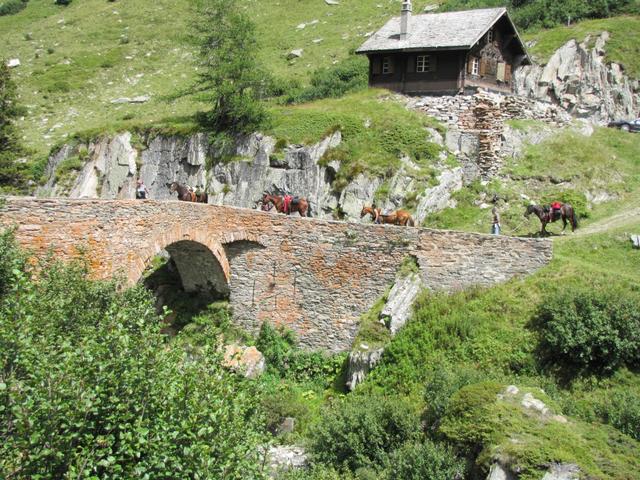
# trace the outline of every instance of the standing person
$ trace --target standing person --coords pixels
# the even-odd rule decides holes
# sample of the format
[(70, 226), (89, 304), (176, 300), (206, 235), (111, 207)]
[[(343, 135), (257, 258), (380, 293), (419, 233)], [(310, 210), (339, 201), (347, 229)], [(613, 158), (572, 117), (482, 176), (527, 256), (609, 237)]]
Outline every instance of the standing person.
[(493, 217), (492, 224), (492, 234), (496, 235), (500, 235), (501, 224), (500, 223), (500, 217), (498, 211), (496, 207), (495, 206), (492, 210)]
[(136, 199), (145, 199), (149, 198), (149, 192), (146, 186), (142, 180), (143, 179), (138, 179), (136, 189)]

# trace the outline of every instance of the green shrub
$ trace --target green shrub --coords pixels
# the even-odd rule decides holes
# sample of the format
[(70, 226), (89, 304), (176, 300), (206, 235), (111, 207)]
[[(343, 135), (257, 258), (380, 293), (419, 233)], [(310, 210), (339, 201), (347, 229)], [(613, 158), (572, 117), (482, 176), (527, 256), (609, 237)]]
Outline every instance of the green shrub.
[(546, 299), (539, 309), (533, 324), (540, 332), (540, 352), (545, 362), (558, 365), (573, 373), (587, 372), (600, 373), (610, 373), (622, 366), (637, 367), (640, 363), (640, 299), (637, 295), (615, 291), (593, 290), (558, 289), (556, 293)]
[(343, 368), (345, 363), (346, 355), (328, 355), (322, 352), (311, 352), (303, 351), (298, 348), (294, 333), (290, 330), (281, 327), (276, 329), (266, 322), (261, 327), (255, 346), (263, 353), (269, 371), (283, 378), (287, 378), (299, 381), (323, 381), (330, 384)]
[(387, 480), (449, 480), (462, 479), (465, 472), (465, 462), (457, 457), (451, 448), (429, 441), (422, 443), (408, 443), (392, 453), (390, 460), (390, 465), (385, 472)]
[(432, 368), (425, 386), (424, 400), (427, 406), (425, 414), (425, 419), (428, 427), (436, 429), (439, 422), (445, 414), (451, 398), (459, 389), (468, 385), (479, 382), (485, 378), (485, 375), (478, 371), (466, 368), (454, 367), (445, 363)]
[(219, 349), (215, 336), (195, 354), (187, 355), (179, 345), (169, 344), (160, 332), (161, 323), (155, 314), (152, 296), (142, 287), (121, 291), (115, 283), (87, 281), (85, 265), (78, 263), (68, 266), (52, 263), (40, 264), (38, 277), (35, 281), (23, 267), (6, 233), (0, 237), (0, 271), (6, 292), (0, 299), (0, 453), (0, 477), (23, 479), (97, 478), (110, 479), (150, 478), (260, 478), (257, 446), (262, 443), (260, 416), (256, 414), (257, 396), (252, 384), (225, 371), (221, 366)]
[(605, 421), (619, 430), (637, 440), (640, 440), (640, 398), (634, 392), (620, 391), (616, 391), (607, 397), (606, 403), (596, 406), (596, 413)]
[(12, 231), (0, 232), (0, 301), (26, 269), (27, 262), (26, 257), (19, 249), (16, 245)]
[(331, 67), (325, 67), (318, 69), (313, 73), (310, 86), (303, 89), (298, 89), (289, 95), (286, 99), (286, 103), (302, 103), (324, 98), (335, 98), (340, 97), (348, 93), (366, 88), (368, 84), (368, 60), (361, 56), (352, 55), (345, 60)]
[(407, 442), (417, 441), (421, 436), (421, 427), (420, 418), (414, 407), (398, 397), (372, 396), (351, 396), (334, 404), (326, 409), (322, 416), (322, 420), (311, 433), (312, 456), (317, 461), (338, 468), (347, 468), (353, 472), (360, 468), (372, 468), (379, 471), (388, 465), (390, 452)]
[(27, 7), (28, 0), (5, 0), (0, 6), (0, 16), (12, 15), (17, 13)]

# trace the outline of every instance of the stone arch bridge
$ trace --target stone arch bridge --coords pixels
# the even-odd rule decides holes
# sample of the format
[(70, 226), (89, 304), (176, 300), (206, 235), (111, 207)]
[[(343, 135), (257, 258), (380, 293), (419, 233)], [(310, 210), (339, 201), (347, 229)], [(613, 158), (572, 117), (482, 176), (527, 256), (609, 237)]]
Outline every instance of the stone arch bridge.
[(17, 226), (16, 236), (19, 242), (39, 255), (52, 251), (60, 258), (73, 258), (84, 253), (96, 278), (105, 278), (121, 273), (131, 285), (138, 281), (153, 257), (165, 249), (172, 255), (186, 291), (208, 286), (229, 295), (235, 321), (243, 328), (256, 332), (263, 320), (285, 325), (297, 333), (302, 345), (308, 348), (341, 351), (349, 348), (355, 335), (359, 316), (369, 309), (391, 284), (402, 261), (409, 255), (417, 258), (423, 280), (433, 290), (454, 290), (476, 285), (487, 285), (532, 273), (549, 262), (552, 254), (550, 241), (422, 229), (327, 221), (283, 216), (246, 209), (171, 201), (133, 201), (14, 198), (8, 198), (0, 210), (0, 227)]

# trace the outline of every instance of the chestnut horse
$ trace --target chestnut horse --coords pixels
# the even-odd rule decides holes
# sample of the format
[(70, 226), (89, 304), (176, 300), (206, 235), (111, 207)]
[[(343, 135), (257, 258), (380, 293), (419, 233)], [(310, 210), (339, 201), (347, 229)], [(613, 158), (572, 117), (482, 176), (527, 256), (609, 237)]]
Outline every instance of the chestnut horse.
[(208, 203), (208, 196), (206, 192), (204, 192), (198, 195), (194, 192), (185, 186), (177, 182), (170, 183), (170, 192), (177, 192), (179, 200), (184, 201), (202, 203)]
[(361, 211), (361, 218), (369, 214), (375, 223), (390, 224), (404, 226), (415, 226), (414, 219), (408, 211), (400, 209), (389, 215), (383, 215), (380, 208), (376, 208), (375, 205), (370, 207), (364, 205)]
[(277, 212), (289, 215), (294, 212), (298, 212), (301, 217), (310, 217), (311, 215), (309, 203), (304, 197), (293, 197), (290, 202), (286, 212), (285, 209), (285, 201), (284, 196), (272, 195), (264, 193), (262, 200), (263, 207), (270, 203), (275, 207)]
[(564, 232), (569, 221), (574, 232), (578, 225), (577, 217), (573, 208), (570, 204), (563, 204), (558, 212), (560, 214), (555, 214), (549, 207), (545, 207), (538, 205), (529, 205), (524, 215), (528, 218), (531, 213), (533, 213), (538, 217), (541, 222), (542, 226), (540, 233), (542, 235), (549, 234), (546, 230), (546, 225), (560, 219), (563, 221), (563, 227), (562, 232)]

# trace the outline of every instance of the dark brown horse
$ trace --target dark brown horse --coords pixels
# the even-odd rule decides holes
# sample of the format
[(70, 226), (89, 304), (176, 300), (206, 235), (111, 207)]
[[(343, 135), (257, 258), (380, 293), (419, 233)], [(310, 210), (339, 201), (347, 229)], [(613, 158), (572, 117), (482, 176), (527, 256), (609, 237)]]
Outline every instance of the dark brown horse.
[(376, 223), (390, 224), (404, 226), (415, 226), (415, 221), (408, 211), (400, 209), (389, 215), (383, 215), (380, 208), (378, 208), (374, 206), (363, 206), (361, 213), (361, 218), (367, 215), (371, 215), (372, 220)]
[(272, 204), (278, 213), (284, 213), (288, 215), (294, 212), (298, 212), (301, 217), (310, 217), (310, 207), (308, 201), (303, 197), (293, 197), (288, 205), (285, 207), (285, 200), (284, 196), (272, 195), (264, 193), (262, 200), (263, 210), (265, 209), (268, 204)]
[(208, 203), (208, 196), (206, 192), (204, 192), (197, 194), (187, 187), (177, 182), (170, 183), (170, 192), (177, 192), (178, 198), (179, 200), (184, 201), (202, 203)]
[(533, 213), (540, 219), (542, 226), (540, 233), (542, 235), (549, 234), (546, 230), (546, 226), (548, 223), (552, 223), (562, 218), (563, 223), (563, 227), (562, 231), (564, 232), (568, 223), (570, 223), (573, 231), (578, 227), (578, 222), (577, 217), (573, 208), (570, 204), (562, 204), (561, 208), (557, 210), (554, 210), (549, 207), (537, 205), (529, 205), (524, 215), (528, 218), (531, 213)]

